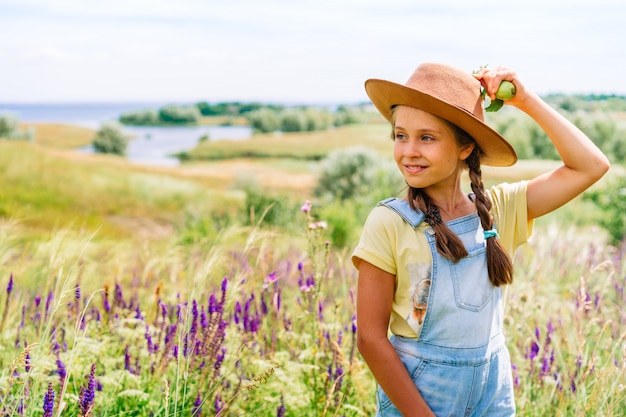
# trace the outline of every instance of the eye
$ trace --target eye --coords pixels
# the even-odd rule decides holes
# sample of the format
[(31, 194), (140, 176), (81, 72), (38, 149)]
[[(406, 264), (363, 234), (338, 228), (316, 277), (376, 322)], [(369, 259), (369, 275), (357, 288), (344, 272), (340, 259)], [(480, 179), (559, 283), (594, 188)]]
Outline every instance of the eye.
[(394, 140), (397, 140), (401, 141), (406, 139), (406, 137), (403, 133), (397, 132), (396, 132), (394, 136)]
[(436, 139), (432, 136), (428, 135), (422, 135), (421, 140), (424, 141), (433, 141)]

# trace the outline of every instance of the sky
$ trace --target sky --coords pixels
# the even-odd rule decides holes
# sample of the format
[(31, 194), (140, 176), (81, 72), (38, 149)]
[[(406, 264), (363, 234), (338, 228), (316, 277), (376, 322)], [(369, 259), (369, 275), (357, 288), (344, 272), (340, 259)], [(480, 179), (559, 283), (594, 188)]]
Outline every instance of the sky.
[(444, 62), (470, 72), (482, 65), (512, 67), (526, 86), (541, 94), (626, 94), (626, 2), (619, 0), (301, 0), (0, 0), (0, 103), (196, 102), (247, 101), (302, 104), (367, 102), (363, 84), (367, 78), (379, 78), (404, 83), (421, 62)]

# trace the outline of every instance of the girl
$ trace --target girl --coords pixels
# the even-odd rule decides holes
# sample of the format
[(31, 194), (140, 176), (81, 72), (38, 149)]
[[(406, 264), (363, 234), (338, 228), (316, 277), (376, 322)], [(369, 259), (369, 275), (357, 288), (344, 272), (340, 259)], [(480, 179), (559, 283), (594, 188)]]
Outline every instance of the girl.
[[(372, 102), (393, 127), (394, 158), (408, 185), (408, 195), (402, 199), (391, 198), (381, 202), (369, 215), (352, 259), (359, 271), (357, 305), (358, 347), (378, 383), (377, 416), (511, 416), (515, 414), (510, 360), (503, 336), (503, 288), (512, 282), (513, 272), (511, 257), (517, 247), (530, 238), (534, 219), (552, 211), (571, 200), (603, 176), (610, 167), (607, 158), (583, 133), (524, 86), (514, 71), (506, 67), (482, 68), (473, 75), (446, 65), (428, 63), (419, 66), (405, 85), (374, 79), (366, 80), (365, 87)], [(516, 95), (507, 102), (529, 115), (546, 132), (562, 159), (563, 166), (531, 180), (484, 189), (480, 165), (511, 166), (517, 161), (516, 153), (507, 141), (484, 123), (482, 88), (492, 100), (502, 80), (512, 81), (516, 88)], [(461, 174), (466, 167), (469, 171), (472, 193), (466, 195), (461, 188)]]

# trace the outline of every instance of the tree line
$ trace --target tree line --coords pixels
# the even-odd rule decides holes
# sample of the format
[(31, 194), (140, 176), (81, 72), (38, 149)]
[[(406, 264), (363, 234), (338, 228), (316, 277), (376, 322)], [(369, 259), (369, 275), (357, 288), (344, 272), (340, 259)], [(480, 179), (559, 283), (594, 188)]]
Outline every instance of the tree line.
[(224, 117), (222, 124), (228, 125), (232, 119), (243, 118), (256, 132), (267, 133), (276, 131), (291, 132), (324, 130), (329, 128), (358, 122), (362, 106), (339, 105), (335, 108), (316, 106), (291, 106), (270, 104), (234, 102), (223, 102), (212, 104), (205, 102), (199, 102), (191, 105), (179, 105), (171, 104), (155, 109), (141, 109), (122, 113), (119, 117), (119, 122), (124, 125), (143, 126), (196, 125), (200, 123), (204, 117)]

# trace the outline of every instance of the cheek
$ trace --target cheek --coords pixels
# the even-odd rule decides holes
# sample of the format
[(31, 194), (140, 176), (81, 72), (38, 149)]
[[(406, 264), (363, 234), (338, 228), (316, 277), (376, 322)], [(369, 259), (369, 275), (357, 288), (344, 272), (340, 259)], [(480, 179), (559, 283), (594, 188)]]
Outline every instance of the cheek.
[(403, 150), (402, 146), (397, 143), (399, 142), (394, 142), (393, 153), (394, 159), (397, 161), (402, 158), (403, 154)]

